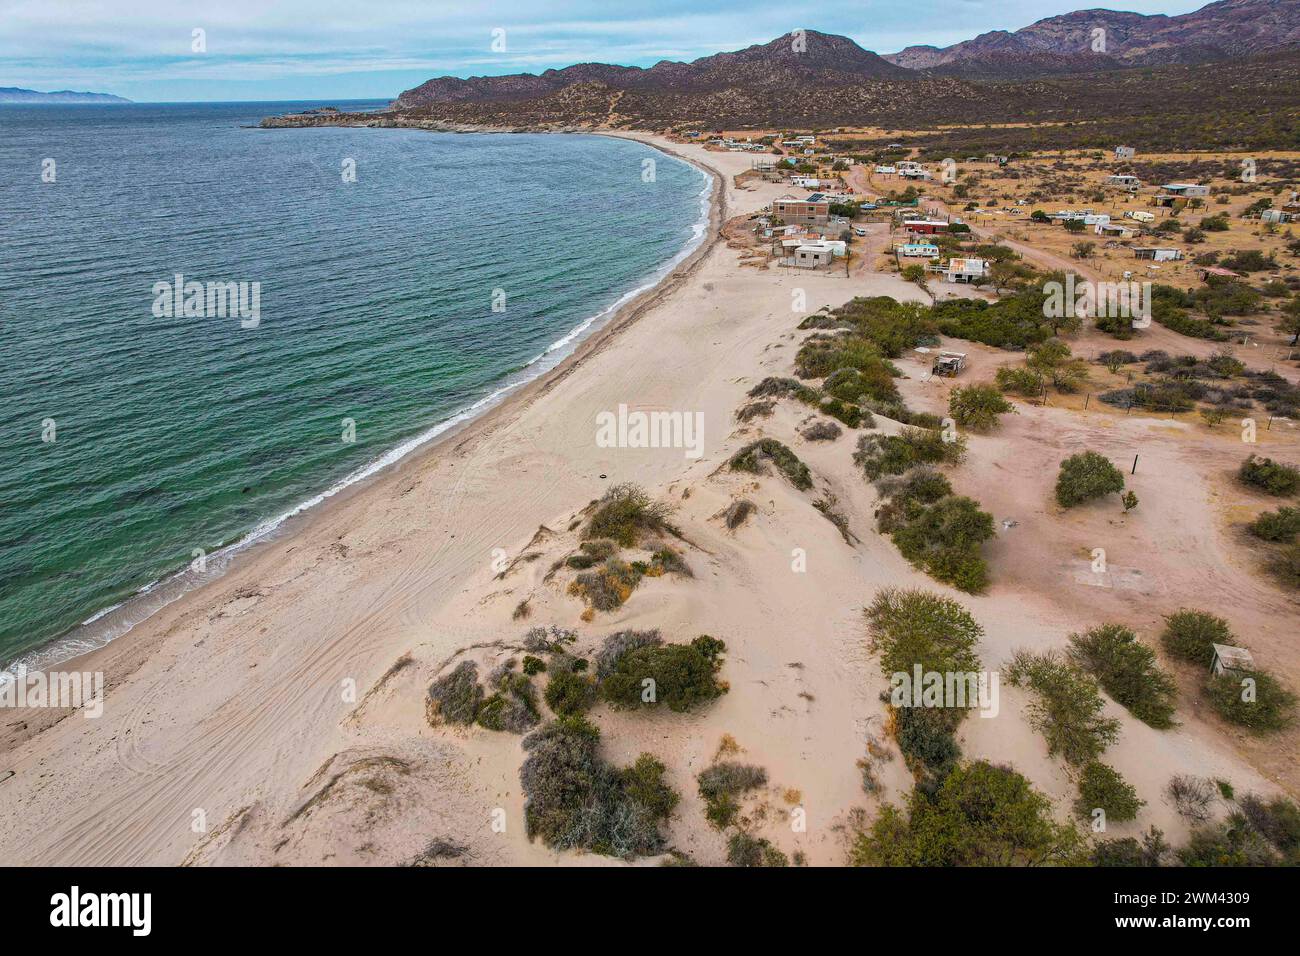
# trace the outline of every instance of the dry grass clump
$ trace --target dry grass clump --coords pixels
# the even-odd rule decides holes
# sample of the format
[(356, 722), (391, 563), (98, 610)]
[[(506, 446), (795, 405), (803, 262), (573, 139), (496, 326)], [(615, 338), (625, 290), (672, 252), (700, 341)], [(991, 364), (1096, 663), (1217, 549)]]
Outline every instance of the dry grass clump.
[(770, 417), (775, 407), (775, 401), (753, 401), (737, 409), (735, 416), (738, 421), (743, 423), (748, 422), (757, 417)]
[(733, 530), (745, 522), (753, 512), (757, 511), (757, 506), (747, 499), (737, 499), (728, 506), (723, 513), (723, 519), (726, 526), (729, 530)]
[(825, 421), (817, 421), (810, 424), (799, 433), (807, 441), (832, 441), (838, 438), (842, 433), (842, 429), (835, 422)]
[(610, 558), (598, 569), (580, 573), (569, 586), (569, 592), (581, 597), (595, 610), (604, 611), (614, 610), (626, 602), (639, 582), (641, 574), (629, 564), (616, 558)]
[(1215, 787), (1210, 779), (1189, 775), (1176, 775), (1170, 778), (1166, 791), (1179, 815), (1192, 822), (1204, 822), (1210, 818), (1215, 794)]
[(764, 768), (733, 762), (718, 762), (703, 771), (697, 776), (699, 793), (706, 803), (705, 817), (716, 829), (724, 829), (734, 821), (739, 811), (739, 798), (741, 794), (766, 785), (768, 778)]

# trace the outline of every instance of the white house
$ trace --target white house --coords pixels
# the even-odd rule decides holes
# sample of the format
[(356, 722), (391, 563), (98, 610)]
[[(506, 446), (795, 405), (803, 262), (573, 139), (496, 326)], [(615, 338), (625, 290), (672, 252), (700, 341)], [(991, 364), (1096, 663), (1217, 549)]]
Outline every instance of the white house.
[(892, 165), (877, 165), (873, 171), (878, 174), (892, 175), (896, 173), (896, 167)]
[(791, 178), (791, 184), (797, 187), (805, 188), (815, 190), (820, 187), (820, 181), (818, 178), (797, 176)]
[(1114, 152), (1114, 158), (1119, 161), (1132, 160), (1136, 154), (1135, 148), (1128, 146), (1120, 145), (1115, 147)]
[(1157, 262), (1182, 260), (1183, 256), (1182, 252), (1176, 248), (1158, 247), (1135, 247), (1133, 251), (1136, 258), (1153, 260)]
[(1106, 185), (1131, 192), (1135, 192), (1141, 187), (1141, 182), (1139, 178), (1133, 175), (1119, 174), (1108, 176), (1105, 181)]
[(980, 258), (951, 258), (943, 270), (946, 281), (953, 283), (971, 283), (988, 275), (988, 261)]
[(833, 262), (834, 254), (830, 248), (819, 244), (803, 244), (796, 247), (792, 255), (782, 259), (780, 264), (801, 268), (815, 268), (823, 266), (828, 266)]
[(896, 246), (896, 252), (903, 257), (937, 259), (940, 253), (937, 246), (929, 243), (904, 243)]
[(1179, 198), (1203, 198), (1208, 196), (1210, 192), (1210, 186), (1191, 183), (1169, 183), (1161, 186), (1164, 195)]

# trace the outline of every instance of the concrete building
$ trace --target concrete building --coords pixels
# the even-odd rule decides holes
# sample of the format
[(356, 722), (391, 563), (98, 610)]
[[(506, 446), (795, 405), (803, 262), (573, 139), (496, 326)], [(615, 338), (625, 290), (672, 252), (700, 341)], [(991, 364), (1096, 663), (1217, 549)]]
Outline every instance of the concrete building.
[(1115, 147), (1114, 152), (1114, 158), (1118, 161), (1125, 161), (1135, 159), (1136, 151), (1134, 147), (1120, 145)]
[(772, 211), (774, 216), (782, 219), (788, 224), (815, 225), (825, 225), (829, 217), (829, 202), (825, 200), (814, 202), (810, 200), (802, 200), (787, 196), (774, 201)]

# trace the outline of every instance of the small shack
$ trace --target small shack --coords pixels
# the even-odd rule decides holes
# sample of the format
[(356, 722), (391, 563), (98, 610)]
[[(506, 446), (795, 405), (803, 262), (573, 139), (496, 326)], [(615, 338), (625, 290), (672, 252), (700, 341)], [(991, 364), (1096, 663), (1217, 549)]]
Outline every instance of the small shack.
[(955, 377), (964, 369), (967, 354), (963, 353), (945, 350), (936, 354), (932, 367), (932, 373), (936, 375)]
[(1255, 669), (1253, 658), (1249, 651), (1244, 648), (1218, 644), (1212, 644), (1213, 654), (1211, 669), (1215, 676), (1224, 676), (1228, 671), (1250, 672)]

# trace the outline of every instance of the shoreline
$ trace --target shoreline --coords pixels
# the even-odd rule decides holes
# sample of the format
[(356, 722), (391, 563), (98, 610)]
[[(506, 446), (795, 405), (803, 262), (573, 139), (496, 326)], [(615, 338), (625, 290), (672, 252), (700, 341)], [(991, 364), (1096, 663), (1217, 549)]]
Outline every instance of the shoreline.
[[(726, 185), (720, 173), (645, 135), (579, 130), (484, 130), (426, 130), (430, 132), (476, 132), (491, 133), (542, 132), (555, 135), (595, 135), (638, 142), (703, 172), (709, 185), (700, 195), (703, 215), (692, 224), (693, 235), (675, 255), (647, 274), (648, 283), (633, 288), (575, 326), (518, 370), (508, 374), (489, 391), (378, 456), (321, 491), (264, 520), (206, 557), (215, 567), (197, 573), (198, 580), (183, 580), (194, 573), (186, 564), (158, 578), (116, 603), (96, 610), (75, 627), (17, 654), (0, 672), (0, 685), (20, 667), (31, 673), (56, 669), (82, 671), (115, 645), (130, 639), (150, 618), (222, 581), (268, 546), (289, 540), (331, 505), (345, 502), (403, 464), (413, 465), (497, 414), (546, 390), (551, 379), (560, 379), (600, 346), (602, 340), (618, 333), (694, 272), (713, 244), (719, 241), (721, 224), (726, 220)], [(571, 350), (551, 367), (529, 378), (525, 370), (568, 346)], [(125, 621), (107, 623), (104, 631), (79, 637), (83, 630), (120, 612)], [(337, 124), (376, 129), (401, 128), (387, 125)], [(60, 655), (60, 644), (69, 652)], [(157, 594), (158, 604), (148, 600)]]

